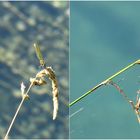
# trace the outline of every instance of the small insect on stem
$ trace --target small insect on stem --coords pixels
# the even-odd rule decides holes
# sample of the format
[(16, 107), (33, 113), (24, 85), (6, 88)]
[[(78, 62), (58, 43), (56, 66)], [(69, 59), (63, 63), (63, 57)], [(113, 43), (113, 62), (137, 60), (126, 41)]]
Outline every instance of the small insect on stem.
[(42, 66), (44, 68), (46, 64), (45, 63), (44, 58), (43, 60), (43, 55), (42, 54), (39, 46), (38, 43), (34, 43), (33, 45), (35, 49), (37, 57), (38, 58), (40, 62), (40, 66)]

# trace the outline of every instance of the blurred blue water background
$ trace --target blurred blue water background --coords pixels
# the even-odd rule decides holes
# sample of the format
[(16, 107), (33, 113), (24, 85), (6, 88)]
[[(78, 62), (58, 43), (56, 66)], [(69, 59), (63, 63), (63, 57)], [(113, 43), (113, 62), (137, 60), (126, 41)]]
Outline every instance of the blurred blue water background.
[(20, 85), (22, 80), (27, 88), (29, 86), (29, 77), (35, 77), (35, 75), (39, 70), (39, 62), (35, 54), (35, 51), (32, 44), (38, 41), (42, 52), (46, 62), (47, 62), (47, 66), (51, 66), (55, 72), (58, 80), (59, 92), (59, 109), (57, 119), (53, 122), (52, 116), (53, 108), (52, 95), (52, 91), (51, 84), (49, 80), (47, 85), (39, 87), (33, 87), (30, 93), (30, 101), (25, 101), (9, 134), (9, 139), (59, 139), (64, 139), (68, 138), (69, 134), (69, 122), (68, 117), (69, 113), (68, 102), (69, 96), (68, 91), (69, 79), (68, 75), (69, 55), (69, 6), (68, 2), (54, 1), (38, 1), (34, 2), (20, 1), (14, 1), (10, 2), (6, 1), (1, 1), (0, 4), (0, 138), (1, 140), (4, 136), (19, 104), (22, 98), (21, 96)]
[[(70, 59), (70, 86), (71, 84), (70, 93), (70, 101), (74, 100), (83, 94), (94, 86), (100, 82), (113, 74), (130, 63), (140, 58), (140, 2), (93, 2), (71, 2), (70, 5), (71, 10), (70, 25)], [(128, 103), (123, 97), (114, 87), (110, 86), (106, 86), (99, 89), (85, 98), (80, 102), (76, 104), (70, 108), (70, 138), (113, 138), (111, 139), (119, 138), (127, 138), (125, 139), (134, 138), (140, 138), (140, 126), (134, 113), (131, 107)], [(120, 86), (131, 100), (136, 101), (137, 90), (140, 88), (140, 66), (131, 69), (114, 79), (115, 82), (120, 85)], [(82, 110), (77, 113), (78, 110)]]

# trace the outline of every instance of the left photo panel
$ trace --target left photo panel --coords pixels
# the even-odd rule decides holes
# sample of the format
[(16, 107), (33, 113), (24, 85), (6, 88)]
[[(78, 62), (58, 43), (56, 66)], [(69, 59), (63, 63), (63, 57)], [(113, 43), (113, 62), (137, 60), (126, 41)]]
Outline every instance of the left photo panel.
[(69, 106), (68, 108), (69, 100), (69, 2), (63, 1), (14, 1), (10, 2), (6, 1), (1, 1), (0, 4), (0, 113), (0, 139), (69, 139)]

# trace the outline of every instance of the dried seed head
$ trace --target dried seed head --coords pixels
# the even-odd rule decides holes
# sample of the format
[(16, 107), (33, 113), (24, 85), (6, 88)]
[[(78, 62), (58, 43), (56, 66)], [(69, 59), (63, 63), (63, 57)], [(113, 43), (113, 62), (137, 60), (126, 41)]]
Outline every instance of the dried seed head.
[(44, 69), (40, 71), (39, 71), (36, 76), (36, 78), (41, 78), (47, 76), (46, 73), (45, 69)]
[(42, 70), (37, 73), (35, 78), (30, 78), (30, 82), (34, 84), (32, 85), (36, 85), (40, 86), (46, 84), (46, 82), (44, 78), (46, 77), (50, 78), (48, 79), (51, 80), (52, 84), (52, 88), (53, 100), (53, 108), (54, 106), (53, 113), (53, 120), (55, 120), (57, 116), (58, 110), (58, 85), (56, 77), (54, 72), (52, 68), (50, 67), (46, 67), (46, 68)]
[(39, 86), (47, 84), (47, 83), (44, 78), (40, 78), (38, 81), (38, 84)]
[(38, 79), (36, 78), (30, 78), (30, 82), (34, 84), (32, 85), (36, 85), (39, 86), (47, 84), (47, 83), (43, 77)]
[(53, 120), (55, 120), (57, 116), (58, 110), (58, 93), (59, 93), (58, 89), (58, 85), (56, 77), (54, 72), (52, 68), (51, 67), (47, 67), (46, 69), (46, 73), (51, 81), (52, 83), (52, 87), (53, 101), (53, 108), (54, 106), (53, 113)]

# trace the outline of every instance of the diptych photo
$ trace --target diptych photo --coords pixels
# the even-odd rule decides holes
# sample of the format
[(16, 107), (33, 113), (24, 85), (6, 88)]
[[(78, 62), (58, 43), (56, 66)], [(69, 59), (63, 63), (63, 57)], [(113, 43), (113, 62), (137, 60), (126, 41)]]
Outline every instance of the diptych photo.
[(0, 1), (0, 81), (0, 139), (8, 140), (9, 139), (100, 139), (140, 139), (140, 55), (140, 20), (139, 16), (140, 8), (140, 1), (61, 1), (54, 0), (50, 1)]

